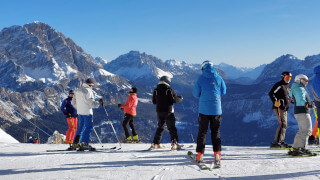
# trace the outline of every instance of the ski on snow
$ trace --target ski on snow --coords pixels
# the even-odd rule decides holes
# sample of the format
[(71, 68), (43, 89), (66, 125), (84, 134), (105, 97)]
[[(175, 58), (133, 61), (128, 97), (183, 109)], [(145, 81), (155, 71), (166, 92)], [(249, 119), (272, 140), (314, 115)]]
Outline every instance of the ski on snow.
[(47, 152), (57, 152), (61, 151), (59, 152), (64, 151), (76, 152), (81, 151), (103, 151), (114, 150), (116, 149), (116, 145), (115, 147), (107, 148), (95, 148), (91, 150), (90, 149), (80, 150), (71, 150), (63, 149), (51, 150), (47, 150)]
[(190, 151), (189, 150), (187, 154), (188, 156), (192, 161), (198, 165), (201, 170), (210, 170), (212, 169), (203, 162), (197, 162), (195, 158), (195, 155)]

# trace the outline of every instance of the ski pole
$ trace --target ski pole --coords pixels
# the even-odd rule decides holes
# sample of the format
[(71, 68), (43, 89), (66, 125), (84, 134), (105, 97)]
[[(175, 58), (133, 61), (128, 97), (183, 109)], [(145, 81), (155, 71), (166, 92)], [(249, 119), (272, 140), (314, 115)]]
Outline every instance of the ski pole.
[[(313, 110), (315, 115), (316, 120), (315, 118), (316, 122), (318, 120), (317, 111), (313, 106)], [(317, 145), (320, 145), (320, 140), (319, 127), (318, 129), (318, 136), (319, 144)], [(319, 126), (319, 124), (317, 125)], [(318, 123), (319, 123), (319, 122), (318, 121)]]
[(116, 138), (120, 146), (119, 150), (120, 149), (122, 148), (120, 140), (119, 140), (115, 130), (113, 126), (112, 122), (110, 122), (108, 114), (106, 109), (105, 106), (101, 106), (103, 107), (105, 112), (107, 116), (107, 120), (108, 124), (110, 124), (112, 128)]
[[(93, 129), (98, 139), (100, 144), (102, 145), (102, 142), (101, 141), (94, 127), (93, 128)], [(102, 147), (103, 147), (104, 146), (102, 146)]]

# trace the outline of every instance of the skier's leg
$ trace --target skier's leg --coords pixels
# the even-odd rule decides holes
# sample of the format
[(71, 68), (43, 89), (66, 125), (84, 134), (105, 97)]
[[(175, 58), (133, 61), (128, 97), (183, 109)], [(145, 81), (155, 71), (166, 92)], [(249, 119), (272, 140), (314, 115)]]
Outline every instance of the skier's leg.
[(311, 119), (310, 114), (305, 113), (301, 113), (299, 114), (295, 114), (294, 116), (298, 122), (299, 130), (296, 135), (294, 139), (294, 143), (293, 147), (296, 149), (300, 148), (304, 148), (306, 147), (307, 139), (311, 134), (312, 133), (311, 124)]
[(124, 119), (122, 125), (125, 133), (125, 137), (128, 138), (130, 136), (129, 131), (127, 127), (127, 125), (130, 119), (130, 115), (129, 114), (125, 114), (124, 117)]
[(134, 124), (134, 116), (130, 115), (129, 126), (131, 127), (132, 131), (132, 135), (135, 136), (137, 135), (136, 130)]
[(73, 118), (73, 129), (72, 133), (73, 131), (72, 136), (72, 140), (73, 140), (77, 130), (78, 121), (77, 117), (73, 117), (72, 120)]
[(213, 147), (213, 151), (216, 152), (220, 152), (221, 150), (221, 140), (220, 133), (219, 129), (221, 124), (221, 115), (213, 115), (215, 116), (211, 116), (210, 121), (211, 137)]
[(178, 137), (177, 130), (175, 124), (176, 119), (175, 118), (174, 113), (169, 113), (167, 117), (166, 123), (167, 125), (167, 127), (171, 137), (171, 141), (176, 140), (177, 143), (178, 141)]
[(67, 129), (65, 143), (72, 143), (73, 141), (74, 134), (73, 129), (73, 121), (71, 117), (67, 117), (66, 120), (67, 118), (68, 127), (68, 131)]
[(80, 137), (82, 133), (84, 126), (84, 119), (85, 119), (83, 115), (79, 115), (78, 118), (78, 122), (77, 126), (78, 125), (76, 133), (74, 139), (74, 143), (79, 143)]
[(199, 152), (204, 153), (205, 147), (206, 138), (207, 128), (208, 130), (209, 117), (205, 115), (201, 114), (199, 114), (199, 128), (197, 140), (197, 144), (196, 151)]
[(159, 112), (157, 113), (158, 123), (158, 127), (156, 131), (156, 133), (154, 137), (153, 143), (156, 144), (160, 144), (161, 140), (162, 134), (164, 130), (165, 117), (163, 113)]
[(277, 119), (279, 123), (277, 124), (279, 124), (275, 134), (274, 142), (276, 143), (280, 143), (280, 138), (282, 127), (280, 126), (282, 126), (280, 122), (281, 122), (281, 119), (279, 115), (278, 109), (273, 109), (274, 114), (275, 114)]
[(287, 111), (281, 110), (280, 111), (280, 115), (281, 123), (279, 135), (279, 142), (284, 142), (285, 138), (285, 135), (287, 127)]
[(85, 117), (84, 123), (84, 127), (82, 133), (81, 132), (80, 142), (83, 142), (88, 144), (89, 143), (89, 139), (91, 135), (91, 132), (93, 128), (92, 123), (92, 117), (94, 116), (90, 115), (83, 116)]

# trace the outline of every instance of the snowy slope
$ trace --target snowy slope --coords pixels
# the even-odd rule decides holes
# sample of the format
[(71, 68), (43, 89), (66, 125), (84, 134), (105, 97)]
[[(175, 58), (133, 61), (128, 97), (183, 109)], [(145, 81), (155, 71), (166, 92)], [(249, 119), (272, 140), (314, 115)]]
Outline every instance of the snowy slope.
[[(320, 162), (320, 157), (290, 158), (281, 155), (286, 154), (286, 150), (272, 150), (266, 147), (245, 147), (227, 146), (223, 147), (222, 160), (222, 168), (211, 171), (199, 170), (198, 166), (191, 162), (186, 155), (188, 150), (195, 152), (195, 144), (184, 144), (185, 150), (171, 152), (167, 150), (149, 151), (140, 151), (148, 148), (151, 144), (122, 144), (122, 150), (114, 151), (86, 152), (46, 152), (47, 149), (57, 149), (66, 148), (68, 145), (28, 144), (0, 144), (1, 159), (0, 176), (1, 179), (118, 179), (132, 179), (136, 180), (145, 179), (162, 180), (173, 179), (278, 179), (320, 179), (320, 174), (319, 170)], [(212, 162), (212, 146), (207, 146), (206, 153), (204, 159), (206, 163)], [(105, 147), (111, 147), (118, 144), (104, 144)], [(164, 144), (168, 147), (170, 144)]]
[(0, 143), (19, 143), (19, 141), (18, 141), (14, 138), (5, 132), (0, 128)]

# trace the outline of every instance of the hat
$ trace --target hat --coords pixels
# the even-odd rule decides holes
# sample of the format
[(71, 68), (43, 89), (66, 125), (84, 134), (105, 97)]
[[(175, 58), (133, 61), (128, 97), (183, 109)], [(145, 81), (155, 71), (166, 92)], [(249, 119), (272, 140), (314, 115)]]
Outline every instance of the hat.
[(87, 84), (93, 86), (95, 84), (94, 81), (90, 78), (89, 78), (84, 82)]
[(133, 87), (131, 88), (133, 93), (137, 93), (137, 88), (135, 87)]
[(160, 79), (160, 81), (163, 81), (167, 83), (168, 84), (172, 83), (171, 82), (171, 78), (167, 76), (162, 76)]
[(201, 64), (201, 70), (205, 69), (206, 66), (209, 65), (213, 66), (213, 63), (207, 60), (205, 61)]
[(71, 90), (70, 89), (69, 94), (74, 94), (74, 92), (75, 91)]

